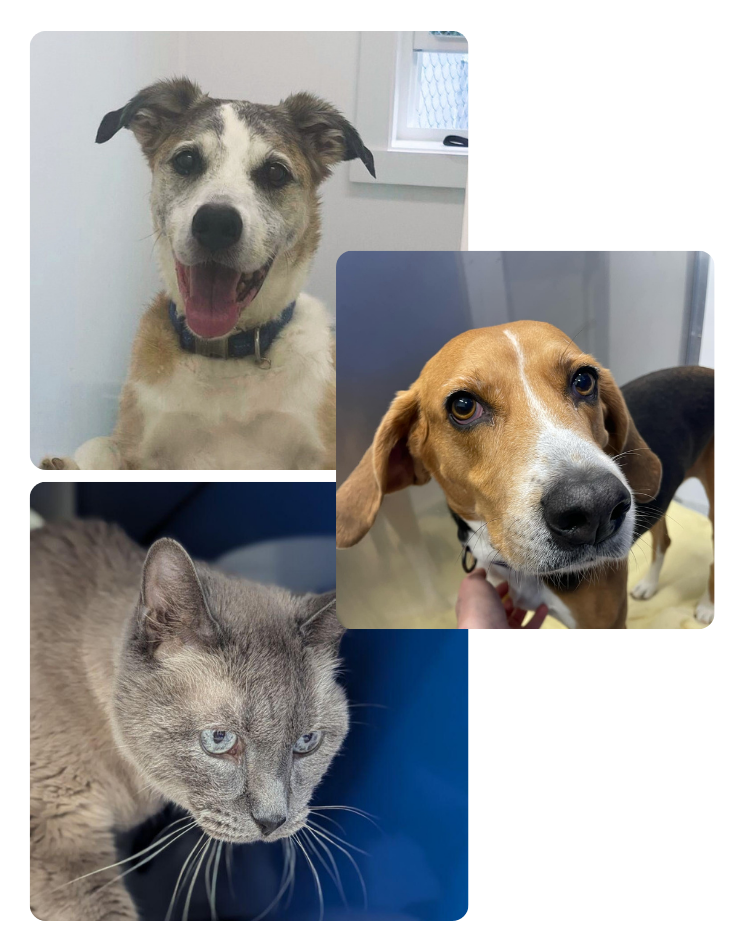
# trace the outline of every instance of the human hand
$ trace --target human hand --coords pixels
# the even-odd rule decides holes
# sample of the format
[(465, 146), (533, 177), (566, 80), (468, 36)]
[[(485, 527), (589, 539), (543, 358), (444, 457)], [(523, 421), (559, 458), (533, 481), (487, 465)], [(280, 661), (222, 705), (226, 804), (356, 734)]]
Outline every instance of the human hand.
[[(509, 587), (504, 581), (495, 589), (486, 579), (486, 571), (482, 568), (477, 568), (464, 578), (459, 589), (456, 611), (459, 629), (478, 628), (487, 629), (520, 628), (527, 611), (520, 608), (514, 608), (508, 595)], [(541, 605), (525, 628), (539, 628), (548, 614), (547, 605)]]

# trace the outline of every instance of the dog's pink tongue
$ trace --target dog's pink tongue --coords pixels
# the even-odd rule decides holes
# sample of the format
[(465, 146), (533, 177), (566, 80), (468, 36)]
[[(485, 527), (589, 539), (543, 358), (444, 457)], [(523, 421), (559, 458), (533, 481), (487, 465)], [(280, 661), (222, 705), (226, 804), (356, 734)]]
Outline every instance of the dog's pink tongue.
[(180, 288), (185, 305), (186, 320), (189, 327), (198, 336), (208, 339), (226, 335), (233, 329), (239, 319), (240, 307), (237, 301), (237, 291), (241, 273), (222, 265), (212, 262), (185, 267), (178, 263), (178, 271)]

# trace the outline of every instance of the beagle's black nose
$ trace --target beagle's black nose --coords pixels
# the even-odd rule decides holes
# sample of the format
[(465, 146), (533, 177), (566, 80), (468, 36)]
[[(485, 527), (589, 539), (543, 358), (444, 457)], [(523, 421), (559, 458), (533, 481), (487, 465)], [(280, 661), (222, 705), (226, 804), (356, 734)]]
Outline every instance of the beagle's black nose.
[(594, 477), (585, 473), (569, 475), (546, 493), (541, 502), (544, 518), (554, 540), (560, 547), (568, 549), (584, 545), (596, 545), (614, 534), (622, 523), (631, 505), (631, 497), (624, 485), (613, 474), (605, 472)]
[(232, 206), (213, 204), (205, 204), (198, 209), (192, 220), (192, 234), (201, 245), (211, 251), (219, 251), (235, 245), (239, 240), (242, 233), (243, 225), (241, 217), (237, 211)]

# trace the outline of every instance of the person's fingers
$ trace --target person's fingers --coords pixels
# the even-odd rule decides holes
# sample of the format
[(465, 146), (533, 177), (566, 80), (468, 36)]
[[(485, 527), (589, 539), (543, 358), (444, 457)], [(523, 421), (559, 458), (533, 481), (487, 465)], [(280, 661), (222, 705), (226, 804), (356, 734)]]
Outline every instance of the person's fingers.
[(526, 615), (527, 611), (516, 607), (508, 617), (508, 623), (510, 627), (517, 628), (522, 626), (523, 620)]
[(540, 628), (546, 617), (549, 611), (547, 605), (541, 605), (537, 610), (525, 628)]
[[(459, 629), (499, 629), (506, 628), (517, 629), (521, 628), (528, 611), (522, 608), (514, 608), (509, 592), (509, 586), (505, 581), (494, 588), (487, 580), (487, 571), (478, 567), (464, 578), (459, 589), (456, 611)], [(533, 615), (526, 627), (533, 629), (541, 627), (548, 613), (547, 605), (542, 605)]]
[(460, 585), (456, 607), (458, 627), (462, 629), (494, 629), (507, 627), (507, 619), (501, 601), (494, 588), (486, 579), (486, 572), (482, 569), (477, 569), (462, 580)]

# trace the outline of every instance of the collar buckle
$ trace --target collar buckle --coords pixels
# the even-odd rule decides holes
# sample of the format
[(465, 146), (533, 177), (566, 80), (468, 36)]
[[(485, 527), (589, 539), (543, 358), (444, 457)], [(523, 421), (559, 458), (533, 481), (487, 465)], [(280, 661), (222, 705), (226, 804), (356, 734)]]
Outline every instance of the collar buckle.
[(256, 327), (254, 334), (254, 356), (256, 364), (261, 370), (267, 370), (271, 368), (271, 360), (263, 356), (261, 350), (261, 327)]

